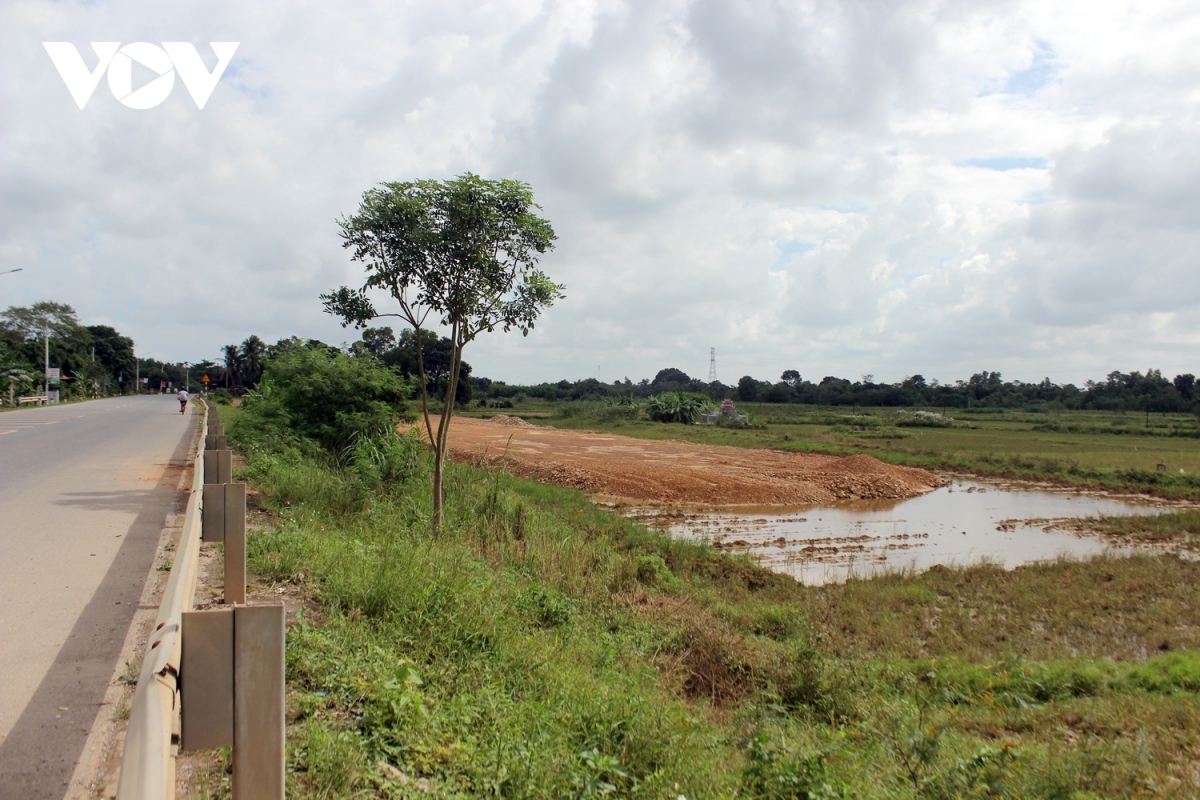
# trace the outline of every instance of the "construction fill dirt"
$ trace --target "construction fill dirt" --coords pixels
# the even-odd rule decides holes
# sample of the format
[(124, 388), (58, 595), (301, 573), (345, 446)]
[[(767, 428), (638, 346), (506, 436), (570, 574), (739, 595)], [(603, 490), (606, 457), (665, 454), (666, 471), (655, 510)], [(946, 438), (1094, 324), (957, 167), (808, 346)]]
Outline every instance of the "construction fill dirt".
[(889, 465), (867, 455), (845, 457), (634, 438), (599, 432), (567, 430), (532, 425), (515, 417), (499, 415), (491, 420), (455, 418), (449, 434), (450, 453), (454, 458), (504, 469), (542, 482), (579, 489), (597, 498), (621, 500), (639, 504), (691, 504), (711, 506), (820, 504), (846, 499), (902, 499), (924, 494), (943, 482), (925, 470)]

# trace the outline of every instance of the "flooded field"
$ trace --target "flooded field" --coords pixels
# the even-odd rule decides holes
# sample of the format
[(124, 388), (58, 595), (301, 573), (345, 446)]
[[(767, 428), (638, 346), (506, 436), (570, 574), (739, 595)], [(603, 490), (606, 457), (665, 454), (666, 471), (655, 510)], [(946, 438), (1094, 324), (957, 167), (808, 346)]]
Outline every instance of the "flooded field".
[(741, 509), (735, 514), (655, 508), (634, 509), (629, 514), (680, 537), (704, 539), (725, 550), (750, 553), (760, 563), (810, 584), (834, 582), (887, 570), (912, 569), (920, 571), (935, 565), (964, 564), (987, 560), (1009, 568), (1062, 555), (1084, 557), (1115, 549), (1099, 537), (1064, 530), (1055, 524), (1072, 518), (1159, 513), (1155, 504), (961, 481), (908, 500), (845, 501), (830, 505), (753, 510)]

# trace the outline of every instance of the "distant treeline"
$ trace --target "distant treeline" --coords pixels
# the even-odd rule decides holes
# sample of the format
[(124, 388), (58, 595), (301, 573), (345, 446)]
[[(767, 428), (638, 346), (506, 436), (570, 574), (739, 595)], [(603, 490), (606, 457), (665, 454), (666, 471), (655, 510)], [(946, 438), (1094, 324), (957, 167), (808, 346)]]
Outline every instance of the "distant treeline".
[[(775, 383), (744, 376), (734, 385), (696, 380), (677, 368), (661, 369), (653, 379), (604, 383), (594, 378), (524, 386), (472, 375), (471, 365), (463, 362), (456, 402), (502, 406), (524, 398), (560, 401), (648, 398), (666, 392), (694, 392), (715, 400), (832, 406), (918, 407), (1024, 409), (1045, 411), (1079, 409), (1158, 412), (1200, 411), (1200, 397), (1193, 374), (1180, 374), (1169, 380), (1158, 370), (1109, 373), (1103, 381), (1088, 381), (1082, 386), (1052, 383), (1048, 377), (1037, 384), (1003, 380), (999, 372), (983, 371), (952, 383), (940, 383), (917, 374), (896, 383), (878, 383), (868, 374), (855, 381), (828, 375), (815, 382), (803, 378), (798, 370), (785, 370)], [(287, 337), (269, 346), (256, 335), (223, 348), (220, 359), (177, 365), (152, 359), (134, 359), (133, 341), (107, 326), (81, 326), (71, 306), (54, 303), (39, 303), (27, 308), (10, 307), (0, 315), (0, 390), (21, 393), (41, 384), (45, 342), (49, 342), (51, 365), (63, 368), (64, 388), (70, 392), (110, 394), (134, 391), (135, 376), (151, 391), (163, 384), (196, 386), (207, 375), (210, 387), (247, 391), (256, 387), (266, 362), (279, 353), (299, 347), (341, 350), (319, 341)], [(407, 329), (397, 337), (391, 328), (368, 328), (345, 351), (353, 357), (375, 359), (402, 376), (417, 376), (417, 336)], [(424, 330), (421, 335), (422, 360), (429, 391), (436, 397), (444, 392), (451, 358), (449, 340)]]
[(806, 380), (795, 370), (786, 370), (775, 383), (744, 376), (735, 385), (700, 381), (675, 368), (661, 369), (653, 380), (625, 381), (608, 384), (592, 379), (523, 386), (480, 378), (470, 378), (475, 397), (500, 400), (524, 397), (555, 401), (598, 400), (619, 396), (649, 397), (665, 391), (697, 392), (719, 401), (727, 398), (742, 401), (819, 405), (972, 408), (1002, 408), (1048, 410), (1088, 409), (1163, 412), (1185, 412), (1195, 410), (1200, 402), (1193, 374), (1182, 374), (1169, 381), (1157, 370), (1109, 373), (1102, 382), (1087, 381), (1083, 387), (1052, 383), (1048, 377), (1037, 384), (1003, 380), (999, 371), (983, 371), (952, 383), (929, 382), (919, 373), (894, 384), (876, 383), (869, 374), (856, 381), (826, 375), (817, 382)]
[(63, 399), (123, 394), (157, 389), (165, 384), (184, 385), (187, 380), (187, 367), (183, 364), (169, 364), (156, 359), (140, 358), (135, 355), (133, 339), (106, 325), (85, 325), (80, 322), (74, 309), (69, 305), (46, 301), (26, 307), (10, 306), (0, 314), (0, 389), (7, 403), (13, 402), (17, 396), (40, 391), (46, 384), (45, 369), (47, 358), (52, 369), (59, 369), (60, 380), (50, 387), (59, 390)]
[[(137, 357), (133, 340), (108, 325), (83, 325), (70, 305), (45, 300), (25, 307), (10, 306), (0, 314), (0, 392), (9, 403), (17, 396), (40, 391), (46, 384), (45, 365), (59, 370), (60, 381), (50, 387), (60, 390), (62, 399), (128, 394), (188, 386), (199, 389), (206, 374), (212, 386), (226, 385), (229, 379), (226, 372), (213, 361), (171, 363), (157, 358)], [(268, 350), (257, 337), (251, 336), (243, 345), (244, 351), (233, 346), (227, 347), (226, 358), (232, 347), (240, 373), (235, 378), (253, 386)]]

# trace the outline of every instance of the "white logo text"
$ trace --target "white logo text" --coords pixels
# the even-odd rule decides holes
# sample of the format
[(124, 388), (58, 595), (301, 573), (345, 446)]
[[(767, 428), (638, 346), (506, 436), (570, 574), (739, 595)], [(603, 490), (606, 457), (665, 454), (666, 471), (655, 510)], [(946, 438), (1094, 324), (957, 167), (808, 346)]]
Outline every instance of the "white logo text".
[[(92, 42), (91, 46), (98, 60), (96, 67), (90, 71), (74, 44), (66, 42), (42, 42), (79, 109), (85, 108), (106, 70), (110, 90), (123, 105), (136, 109), (150, 109), (162, 103), (171, 92), (177, 72), (199, 109), (203, 109), (238, 46), (238, 42), (210, 42), (218, 62), (212, 72), (208, 71), (194, 46), (187, 42), (163, 42), (161, 47), (145, 42), (136, 42), (123, 46), (118, 42)], [(135, 90), (132, 86), (134, 61), (159, 75)]]

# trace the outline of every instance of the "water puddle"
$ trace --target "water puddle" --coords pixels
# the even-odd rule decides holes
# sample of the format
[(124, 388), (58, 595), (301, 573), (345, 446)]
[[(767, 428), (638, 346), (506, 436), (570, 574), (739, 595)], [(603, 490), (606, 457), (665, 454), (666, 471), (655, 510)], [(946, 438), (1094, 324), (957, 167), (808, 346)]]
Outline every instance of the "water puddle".
[(1128, 552), (1129, 548), (1112, 547), (1098, 537), (1050, 528), (1052, 521), (1100, 515), (1114, 516), (1159, 513), (1160, 505), (1058, 492), (1023, 489), (956, 480), (950, 485), (913, 499), (896, 501), (851, 501), (833, 506), (765, 509), (760, 513), (744, 509), (732, 513), (637, 507), (628, 513), (649, 525), (669, 531), (673, 536), (706, 540), (725, 550), (748, 553), (766, 567), (792, 575), (806, 584), (830, 583), (897, 569), (925, 570), (934, 565), (967, 564), (987, 560), (1007, 568), (1060, 556), (1085, 557), (1105, 552)]

